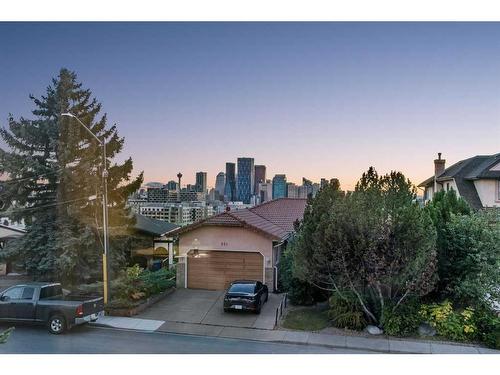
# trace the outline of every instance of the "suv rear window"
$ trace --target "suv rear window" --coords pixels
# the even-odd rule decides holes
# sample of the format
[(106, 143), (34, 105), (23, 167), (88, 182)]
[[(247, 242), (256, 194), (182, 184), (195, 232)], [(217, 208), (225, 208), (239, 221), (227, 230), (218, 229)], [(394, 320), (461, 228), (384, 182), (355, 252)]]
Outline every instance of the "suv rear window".
[(62, 289), (60, 285), (53, 285), (55, 286), (51, 286), (43, 287), (40, 292), (40, 298), (38, 299), (50, 299), (56, 297), (62, 297)]
[(255, 284), (251, 283), (237, 283), (239, 284), (234, 284), (230, 287), (229, 292), (232, 293), (246, 293), (251, 294), (255, 293)]

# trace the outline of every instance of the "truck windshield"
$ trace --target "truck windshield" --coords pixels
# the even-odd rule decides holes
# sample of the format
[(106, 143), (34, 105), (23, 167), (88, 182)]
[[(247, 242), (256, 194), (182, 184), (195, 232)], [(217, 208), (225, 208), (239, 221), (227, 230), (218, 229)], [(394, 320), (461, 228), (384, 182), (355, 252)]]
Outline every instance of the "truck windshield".
[(53, 299), (56, 297), (62, 297), (62, 289), (60, 285), (54, 285), (52, 286), (47, 286), (42, 288), (40, 292), (40, 296), (39, 299)]

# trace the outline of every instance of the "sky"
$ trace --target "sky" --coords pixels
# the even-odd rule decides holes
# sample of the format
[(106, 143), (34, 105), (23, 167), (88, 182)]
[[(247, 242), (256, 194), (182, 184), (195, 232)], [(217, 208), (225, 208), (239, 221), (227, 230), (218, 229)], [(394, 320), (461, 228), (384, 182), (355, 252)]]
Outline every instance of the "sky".
[(321, 178), (339, 178), (342, 188), (351, 189), (364, 171), (373, 165), (380, 174), (398, 169), (417, 184), (433, 174), (433, 160), (440, 151), (449, 164), (474, 155), (500, 153), (500, 23), (163, 23), (0, 23), (0, 126), (6, 127), (8, 115), (31, 117), (32, 104), (28, 95), (41, 96), (61, 67), (75, 71), (85, 87), (90, 88), (125, 141), (122, 159), (131, 156), (134, 162), (134, 174), (144, 171), (146, 181), (171, 181), (180, 170), (184, 174), (183, 183), (194, 183), (196, 171), (207, 171), (209, 187), (214, 185), (216, 173), (224, 170), (226, 161), (236, 162), (237, 157), (254, 157), (255, 163), (267, 165), (267, 179), (284, 172), (290, 182), (300, 183), (303, 176), (316, 182)]

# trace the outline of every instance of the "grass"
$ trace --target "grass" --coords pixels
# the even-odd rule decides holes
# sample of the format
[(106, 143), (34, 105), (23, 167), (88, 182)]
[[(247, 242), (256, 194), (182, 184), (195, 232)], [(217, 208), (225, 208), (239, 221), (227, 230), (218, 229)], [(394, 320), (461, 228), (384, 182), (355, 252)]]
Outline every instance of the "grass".
[(328, 318), (328, 311), (319, 309), (315, 307), (310, 307), (306, 308), (301, 308), (294, 310), (289, 311), (286, 316), (282, 324), (283, 327), (285, 328), (297, 330), (312, 331), (317, 331), (325, 328), (330, 326), (330, 322)]

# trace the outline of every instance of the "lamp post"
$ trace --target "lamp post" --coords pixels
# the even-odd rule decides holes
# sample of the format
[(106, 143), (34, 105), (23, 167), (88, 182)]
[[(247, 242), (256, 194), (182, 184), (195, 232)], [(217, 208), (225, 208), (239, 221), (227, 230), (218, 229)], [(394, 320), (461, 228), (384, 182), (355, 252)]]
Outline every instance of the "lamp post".
[(74, 119), (98, 142), (102, 149), (102, 156), (103, 170), (102, 174), (103, 192), (103, 241), (104, 245), (103, 258), (103, 271), (104, 303), (108, 304), (109, 292), (108, 265), (107, 261), (108, 249), (109, 246), (108, 241), (108, 209), (107, 186), (107, 179), (108, 175), (106, 155), (106, 145), (105, 138), (100, 139), (77, 117), (71, 113), (62, 113), (61, 116), (70, 117)]

